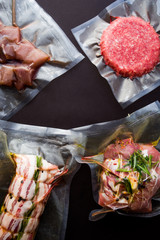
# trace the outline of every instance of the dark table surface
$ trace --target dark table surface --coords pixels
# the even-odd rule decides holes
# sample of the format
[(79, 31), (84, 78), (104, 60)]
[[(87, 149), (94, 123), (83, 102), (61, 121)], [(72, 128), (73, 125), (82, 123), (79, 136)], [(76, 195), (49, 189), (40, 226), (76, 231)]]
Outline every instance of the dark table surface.
[[(11, 118), (10, 121), (20, 123), (66, 129), (77, 127), (100, 122), (108, 121), (121, 118), (134, 111), (156, 100), (160, 100), (160, 87), (150, 93), (123, 110), (119, 104), (115, 99), (109, 86), (105, 79), (100, 76), (96, 68), (88, 59), (80, 48), (71, 32), (71, 29), (95, 16), (108, 5), (114, 1), (110, 0), (36, 0), (55, 20), (67, 35), (72, 42), (86, 58), (66, 73), (53, 81), (46, 87), (28, 104)], [(110, 213), (103, 219), (96, 222), (90, 222), (88, 219), (89, 212), (99, 206), (93, 200), (91, 189), (91, 178), (88, 166), (84, 164), (74, 178), (71, 186), (69, 214), (65, 240), (74, 240), (107, 239), (134, 239), (152, 239), (156, 238), (159, 231), (160, 221), (160, 217), (155, 217), (151, 219), (144, 219), (120, 216), (115, 213)]]

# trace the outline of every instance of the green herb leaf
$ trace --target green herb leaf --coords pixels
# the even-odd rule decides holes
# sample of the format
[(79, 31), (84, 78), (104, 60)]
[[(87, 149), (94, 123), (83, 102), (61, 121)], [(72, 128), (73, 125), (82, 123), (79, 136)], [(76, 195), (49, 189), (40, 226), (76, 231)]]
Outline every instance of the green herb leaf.
[(136, 167), (137, 162), (137, 158), (135, 154), (134, 155), (133, 159), (134, 159), (133, 169), (137, 168)]
[(118, 159), (118, 165), (117, 167), (119, 170), (120, 166), (120, 159)]
[(42, 166), (42, 157), (38, 156), (36, 156), (37, 162), (37, 168), (41, 168)]
[(128, 193), (132, 194), (133, 193), (130, 181), (128, 178), (123, 178), (124, 184), (126, 189)]
[(128, 163), (123, 166), (124, 168), (131, 165), (129, 164), (131, 163)]
[(154, 163), (153, 162), (152, 167), (154, 167), (160, 162), (158, 161)]
[(109, 173), (108, 170), (107, 172), (106, 170), (105, 173), (108, 177)]
[(143, 155), (141, 150), (138, 150), (132, 154), (128, 160), (128, 162), (127, 166), (130, 166), (133, 171), (135, 171), (139, 172), (139, 182), (141, 182), (143, 177), (143, 173), (147, 174), (150, 178), (151, 176), (149, 168), (150, 170), (153, 167), (152, 162), (152, 155), (146, 156)]
[(20, 240), (22, 237), (25, 229), (28, 224), (29, 220), (29, 218), (24, 218), (22, 222), (20, 230), (17, 237), (17, 240)]
[(38, 169), (36, 170), (35, 170), (33, 178), (36, 182), (38, 179), (39, 174), (40, 170)]
[(140, 166), (138, 163), (137, 165), (142, 171), (150, 176), (151, 176), (150, 172), (149, 171), (145, 165), (144, 166)]
[(116, 169), (116, 171), (121, 172), (130, 172), (132, 171), (124, 168), (120, 169)]
[(34, 196), (38, 193), (39, 189), (39, 182), (37, 182), (36, 185), (35, 189), (35, 193)]
[(17, 236), (16, 240), (20, 240), (22, 237), (24, 233), (26, 226), (27, 226), (32, 213), (35, 208), (35, 204), (33, 203), (30, 209), (24, 214), (24, 218), (22, 222), (20, 230)]
[(37, 168), (39, 168), (35, 170), (33, 178), (36, 182), (38, 180), (39, 172), (41, 171), (38, 169), (42, 167), (42, 157), (36, 156), (37, 164)]
[(29, 218), (30, 217), (32, 213), (35, 208), (35, 204), (33, 203), (31, 207), (24, 215), (25, 218)]
[(17, 237), (16, 240), (20, 240), (22, 238), (23, 234), (23, 232), (19, 232)]
[(152, 155), (149, 155), (149, 168), (153, 167), (152, 166)]
[(130, 194), (132, 194), (133, 193), (130, 181), (128, 178), (123, 178), (123, 180), (116, 183), (115, 186), (119, 184), (123, 184), (125, 187), (126, 191)]

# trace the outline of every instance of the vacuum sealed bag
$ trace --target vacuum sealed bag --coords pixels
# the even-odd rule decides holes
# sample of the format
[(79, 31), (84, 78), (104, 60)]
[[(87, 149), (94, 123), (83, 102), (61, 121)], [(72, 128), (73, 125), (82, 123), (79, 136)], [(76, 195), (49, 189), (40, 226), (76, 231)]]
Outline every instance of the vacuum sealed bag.
[[(17, 0), (15, 5), (12, 4), (13, 0), (0, 0), (0, 24), (1, 34), (0, 79), (0, 119), (8, 119), (17, 111), (30, 101), (34, 97), (51, 81), (64, 73), (70, 69), (83, 59), (83, 57), (73, 45), (65, 34), (52, 18), (33, 0), (25, 1)], [(11, 20), (13, 16), (14, 21)]]
[[(0, 157), (0, 202), (1, 206), (0, 213), (0, 239), (9, 239), (33, 239), (60, 240), (64, 239), (67, 222), (69, 199), (70, 182), (80, 166), (75, 160), (75, 158), (83, 155), (84, 148), (82, 146), (85, 141), (83, 134), (70, 130), (65, 130), (25, 125), (8, 122), (0, 120), (0, 144), (1, 148)], [(40, 221), (40, 225), (36, 231)]]
[[(160, 85), (159, 70), (159, 38), (158, 38), (160, 27), (160, 0), (117, 0), (106, 8), (97, 16), (79, 26), (75, 27), (72, 31), (76, 39), (83, 50), (91, 61), (97, 68), (101, 76), (105, 78), (110, 86), (115, 97), (122, 107), (124, 108), (134, 102), (141, 97), (155, 89)], [(131, 24), (127, 25), (128, 32), (131, 31), (131, 35), (128, 34), (127, 39), (122, 37), (126, 34), (125, 27), (123, 30), (123, 21), (118, 25), (119, 17), (123, 18), (123, 20), (129, 20), (130, 16), (135, 16), (131, 20), (141, 21), (135, 28), (135, 22), (133, 25), (134, 33), (130, 28)], [(157, 59), (155, 62), (155, 67), (150, 71), (143, 70), (142, 63), (146, 57), (147, 62), (145, 66), (150, 70), (150, 64), (154, 57), (154, 52), (157, 52)], [(132, 43), (137, 41), (134, 47), (137, 48), (137, 58), (144, 54), (144, 56), (138, 63), (138, 59), (133, 57), (136, 51), (133, 47)], [(143, 40), (135, 40), (138, 36), (142, 39), (146, 32), (146, 30), (148, 31), (147, 36)], [(147, 47), (155, 47), (156, 50), (147, 51)], [(150, 35), (153, 37), (153, 30), (155, 37), (149, 44)], [(141, 43), (143, 45), (146, 40), (144, 52), (140, 46)], [(102, 34), (106, 31), (108, 38), (104, 36), (102, 40)], [(135, 77), (134, 69), (138, 69), (138, 75)], [(119, 41), (123, 41), (123, 44), (120, 44), (125, 49), (119, 47)], [(116, 31), (114, 32), (113, 25), (117, 25), (118, 26)], [(121, 51), (118, 57), (113, 56), (119, 51)], [(105, 55), (103, 53), (105, 49), (110, 52)], [(157, 47), (153, 43), (156, 37), (157, 43)], [(143, 24), (147, 26), (141, 27), (142, 19), (143, 20)], [(138, 25), (139, 33), (135, 33)], [(130, 50), (125, 52), (128, 46)], [(131, 72), (131, 77), (127, 76)], [(130, 69), (133, 64), (132, 72)], [(114, 40), (114, 46), (111, 47)], [(101, 48), (103, 43), (105, 46)], [(127, 62), (124, 64), (124, 59)], [(152, 33), (149, 34), (150, 29)], [(119, 33), (119, 39), (117, 36)], [(117, 69), (117, 74), (115, 70), (115, 69)], [(122, 67), (123, 63), (124, 69)]]
[(87, 138), (85, 153), (80, 162), (89, 164), (91, 171), (92, 179), (93, 195), (95, 200), (102, 208), (92, 211), (90, 215), (90, 220), (96, 220), (104, 217), (106, 213), (115, 211), (120, 214), (141, 217), (152, 217), (160, 214), (160, 197), (159, 193), (160, 185), (160, 123), (159, 119), (160, 115), (160, 106), (159, 102), (155, 102), (133, 113), (122, 119), (108, 122), (91, 125), (77, 129), (85, 134)]

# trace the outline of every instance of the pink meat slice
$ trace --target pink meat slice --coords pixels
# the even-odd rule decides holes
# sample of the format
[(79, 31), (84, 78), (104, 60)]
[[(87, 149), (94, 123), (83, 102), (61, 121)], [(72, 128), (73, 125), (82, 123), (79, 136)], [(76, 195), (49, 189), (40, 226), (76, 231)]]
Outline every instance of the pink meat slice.
[(140, 150), (144, 152), (145, 154), (152, 155), (152, 161), (154, 161), (155, 162), (160, 160), (160, 152), (151, 144), (144, 144), (134, 143), (132, 139), (130, 138), (127, 139), (121, 140), (117, 140), (115, 144), (112, 144), (108, 145), (104, 153), (104, 159), (116, 159), (120, 157), (122, 157), (124, 161), (125, 160), (129, 159), (130, 157), (135, 151)]
[(111, 159), (116, 159), (120, 157), (122, 157), (125, 161), (125, 159), (129, 159), (130, 155), (131, 155), (136, 151), (139, 149), (139, 144), (133, 142), (131, 138), (127, 138), (129, 139), (120, 140), (122, 141), (117, 141), (116, 144), (112, 144), (108, 145), (104, 153), (104, 159), (110, 158)]
[(115, 70), (118, 75), (122, 75), (124, 77), (129, 77), (131, 78), (136, 77), (140, 77), (144, 74), (149, 73), (156, 65), (159, 61), (160, 51), (160, 42), (158, 34), (156, 33), (154, 29), (149, 23), (138, 17), (130, 16), (132, 17), (119, 17), (110, 24), (104, 31), (101, 38), (100, 46), (101, 50), (101, 54), (102, 54), (106, 65), (108, 65)]
[(140, 150), (149, 155), (152, 155), (152, 161), (155, 162), (160, 161), (160, 153), (154, 146), (150, 144), (146, 144), (146, 145), (144, 144), (140, 144), (139, 147)]

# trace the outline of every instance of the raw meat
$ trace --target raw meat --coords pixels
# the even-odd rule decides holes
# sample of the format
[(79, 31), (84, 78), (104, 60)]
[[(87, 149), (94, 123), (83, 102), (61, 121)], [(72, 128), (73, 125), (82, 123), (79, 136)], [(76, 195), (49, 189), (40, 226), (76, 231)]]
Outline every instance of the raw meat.
[(125, 77), (130, 77), (128, 78), (140, 77), (144, 74), (148, 73), (153, 70), (156, 65), (159, 61), (160, 51), (160, 42), (159, 37), (152, 26), (147, 22), (138, 17), (130, 16), (132, 17), (119, 17), (110, 24), (104, 31), (102, 35), (100, 43), (101, 53), (103, 56), (106, 65), (108, 65), (115, 70), (116, 74)]
[(33, 155), (12, 154), (12, 158), (16, 164), (16, 174), (12, 181), (10, 186), (6, 197), (0, 211), (0, 239), (3, 240), (17, 239), (18, 240), (33, 240), (35, 233), (37, 227), (39, 223), (39, 219), (43, 212), (50, 193), (54, 185), (55, 180), (59, 178), (64, 174), (65, 174), (66, 170), (61, 171), (57, 166), (48, 162), (41, 157)]
[(32, 86), (36, 71), (38, 70), (38, 68), (50, 59), (50, 56), (34, 46), (32, 43), (25, 39), (21, 39), (21, 33), (19, 27), (9, 26), (4, 26), (0, 21), (0, 62), (2, 65), (0, 68), (0, 85), (3, 85), (13, 87), (13, 86), (17, 88), (17, 90), (21, 90), (25, 88), (25, 86)]
[(160, 187), (160, 153), (153, 145), (149, 144), (134, 143), (132, 139), (126, 139), (124, 140), (120, 140), (115, 143), (108, 146), (105, 151), (104, 156), (103, 169), (100, 176), (101, 181), (101, 185), (99, 193), (99, 204), (104, 207), (108, 207), (114, 210), (123, 208), (129, 211), (138, 212), (152, 212), (152, 204), (151, 200), (154, 195)]

